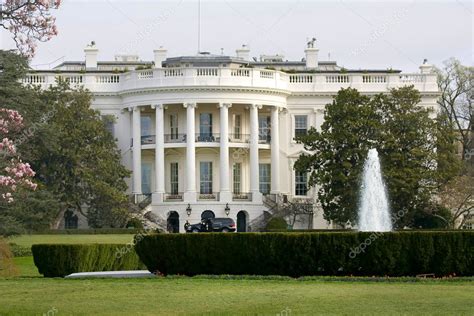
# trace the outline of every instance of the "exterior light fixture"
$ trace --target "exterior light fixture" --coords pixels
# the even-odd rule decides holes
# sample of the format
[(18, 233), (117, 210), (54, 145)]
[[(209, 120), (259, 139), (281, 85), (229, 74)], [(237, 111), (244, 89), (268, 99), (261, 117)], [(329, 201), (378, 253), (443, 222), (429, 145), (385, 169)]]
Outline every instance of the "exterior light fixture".
[(225, 209), (225, 213), (228, 217), (229, 216), (230, 210), (229, 205), (230, 204), (226, 203)]
[(188, 203), (187, 207), (186, 208), (186, 212), (188, 216), (190, 216), (192, 211), (190, 204)]

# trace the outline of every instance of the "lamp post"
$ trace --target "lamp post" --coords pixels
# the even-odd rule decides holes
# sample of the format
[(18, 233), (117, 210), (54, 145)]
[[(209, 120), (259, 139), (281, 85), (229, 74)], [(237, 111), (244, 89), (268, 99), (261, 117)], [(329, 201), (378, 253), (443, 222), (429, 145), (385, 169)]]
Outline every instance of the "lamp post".
[(228, 217), (230, 213), (230, 211), (229, 205), (227, 202), (226, 204), (225, 209), (225, 213)]
[(191, 214), (192, 210), (190, 205), (189, 202), (186, 208), (186, 212), (188, 216), (188, 218)]

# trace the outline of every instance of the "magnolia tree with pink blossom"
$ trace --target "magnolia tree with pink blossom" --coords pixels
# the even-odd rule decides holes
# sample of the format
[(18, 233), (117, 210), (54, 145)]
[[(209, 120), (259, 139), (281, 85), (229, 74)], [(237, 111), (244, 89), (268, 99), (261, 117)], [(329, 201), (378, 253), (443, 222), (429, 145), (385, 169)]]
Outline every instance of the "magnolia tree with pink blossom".
[(57, 9), (62, 0), (6, 0), (0, 6), (0, 26), (9, 31), (13, 34), (13, 38), (20, 53), (29, 58), (34, 56), (36, 49), (36, 41), (44, 42), (50, 40), (53, 36), (57, 35), (57, 29), (55, 23), (55, 18), (51, 14), (51, 9)]
[(0, 161), (0, 200), (10, 203), (14, 201), (14, 193), (18, 191), (20, 188), (24, 188), (32, 190), (36, 189), (37, 185), (31, 181), (35, 174), (28, 163), (22, 162), (16, 151), (14, 141), (10, 138), (16, 133), (20, 131), (23, 126), (23, 118), (17, 111), (8, 109), (0, 108), (0, 136), (2, 140), (0, 144), (0, 153), (2, 154), (2, 158)]

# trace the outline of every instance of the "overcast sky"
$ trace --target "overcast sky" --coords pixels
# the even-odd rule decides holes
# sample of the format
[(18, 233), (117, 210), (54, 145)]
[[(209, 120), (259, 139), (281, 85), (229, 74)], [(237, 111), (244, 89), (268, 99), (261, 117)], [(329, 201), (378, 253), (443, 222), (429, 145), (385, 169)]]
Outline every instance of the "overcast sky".
[[(424, 58), (437, 65), (450, 57), (456, 57), (466, 64), (473, 65), (473, 6), (471, 1), (434, 1), (412, 0), (387, 2), (338, 0), (328, 1), (233, 1), (229, 0), (211, 1), (201, 0), (201, 50), (220, 55), (222, 47), (224, 54), (235, 55), (235, 49), (244, 44), (249, 44), (251, 55), (258, 57), (262, 54), (283, 54), (287, 60), (300, 60), (304, 55), (304, 49), (307, 38), (316, 37), (321, 60), (336, 60), (341, 67), (352, 68), (400, 69), (407, 72), (417, 71)], [(95, 1), (63, 0), (60, 9), (54, 12), (60, 34), (48, 42), (39, 44), (37, 55), (31, 62), (38, 68), (49, 68), (64, 60), (83, 60), (83, 48), (91, 39), (95, 41), (99, 49), (99, 60), (110, 60), (118, 53), (138, 54), (142, 60), (152, 60), (154, 48), (162, 46), (168, 49), (168, 56), (193, 55), (198, 51), (198, 2), (189, 0), (163, 1), (117, 1), (111, 0)], [(9, 32), (3, 31), (1, 37), (1, 48), (13, 48)]]

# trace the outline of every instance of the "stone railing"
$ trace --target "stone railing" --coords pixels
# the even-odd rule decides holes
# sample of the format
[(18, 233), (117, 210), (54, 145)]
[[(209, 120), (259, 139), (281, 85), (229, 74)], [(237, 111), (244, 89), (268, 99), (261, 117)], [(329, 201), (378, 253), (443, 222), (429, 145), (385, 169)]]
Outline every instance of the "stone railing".
[(65, 80), (73, 84), (79, 84), (93, 92), (107, 92), (116, 93), (151, 88), (163, 87), (222, 86), (250, 87), (255, 88), (283, 90), (289, 92), (335, 92), (342, 88), (352, 87), (364, 92), (380, 92), (406, 85), (413, 85), (422, 92), (437, 92), (436, 74), (428, 74), (374, 73), (302, 73), (290, 74), (275, 70), (252, 68), (235, 68), (200, 67), (198, 68), (168, 68), (137, 70), (124, 73), (65, 73), (36, 71), (27, 75), (22, 81), (25, 84), (39, 85), (45, 88), (55, 84), (57, 80)]

